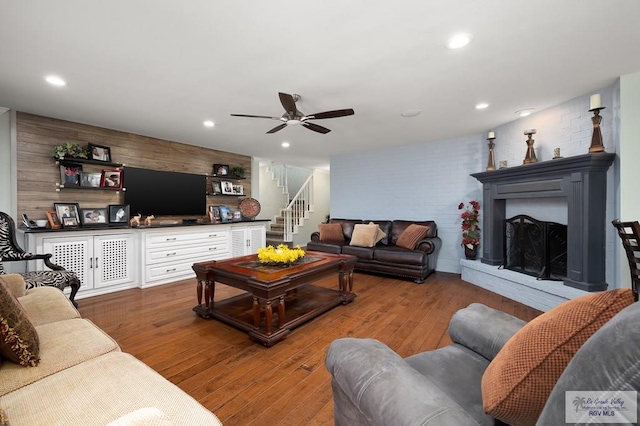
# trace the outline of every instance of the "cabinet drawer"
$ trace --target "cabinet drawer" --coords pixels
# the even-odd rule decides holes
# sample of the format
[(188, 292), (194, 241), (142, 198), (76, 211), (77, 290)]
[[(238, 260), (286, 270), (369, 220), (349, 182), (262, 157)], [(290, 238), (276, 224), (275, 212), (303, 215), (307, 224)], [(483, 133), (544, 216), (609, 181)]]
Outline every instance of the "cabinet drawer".
[(150, 250), (147, 254), (145, 263), (149, 265), (162, 262), (172, 262), (176, 260), (181, 260), (195, 257), (208, 256), (216, 254), (224, 254), (228, 253), (228, 242), (226, 240), (219, 242), (214, 242), (196, 246), (191, 245)]
[(228, 252), (224, 251), (225, 252), (217, 252), (210, 254), (206, 254), (196, 257), (195, 256), (187, 261), (177, 262), (168, 262), (146, 266), (145, 271), (145, 281), (148, 282), (164, 280), (175, 280), (190, 277), (196, 277), (192, 267), (194, 263), (210, 260), (221, 260), (229, 258)]
[(168, 233), (148, 235), (146, 237), (146, 243), (148, 248), (151, 249), (158, 247), (164, 247), (178, 245), (188, 245), (198, 243), (200, 242), (228, 240), (228, 231), (224, 230), (212, 231), (207, 232), (191, 233)]

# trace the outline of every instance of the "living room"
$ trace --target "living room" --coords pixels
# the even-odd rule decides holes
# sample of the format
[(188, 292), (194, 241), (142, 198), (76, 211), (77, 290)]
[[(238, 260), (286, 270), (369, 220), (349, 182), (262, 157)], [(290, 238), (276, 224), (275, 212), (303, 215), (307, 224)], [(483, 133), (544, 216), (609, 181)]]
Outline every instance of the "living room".
[[(266, 47), (256, 55), (264, 66), (264, 74), (255, 85), (235, 85), (230, 96), (216, 85), (202, 88), (185, 76), (173, 85), (164, 86), (174, 73), (164, 61), (157, 63), (161, 72), (143, 83), (138, 79), (140, 92), (123, 90), (112, 98), (106, 95), (96, 96), (87, 80), (82, 82), (72, 73), (64, 73), (70, 77), (68, 87), (53, 90), (43, 85), (40, 97), (32, 100), (33, 95), (26, 95), (26, 85), (40, 84), (34, 82), (51, 69), (62, 73), (64, 65), (44, 65), (51, 57), (33, 57), (15, 51), (32, 49), (39, 39), (34, 35), (32, 40), (26, 31), (21, 41), (9, 28), (3, 32), (4, 47), (0, 49), (14, 65), (24, 55), (24, 67), (13, 65), (0, 80), (0, 107), (8, 108), (0, 116), (0, 178), (1, 182), (0, 211), (9, 212), (15, 219), (25, 212), (21, 206), (28, 205), (37, 206), (30, 215), (43, 220), (44, 214), (60, 196), (53, 187), (51, 176), (56, 173), (52, 162), (45, 158), (48, 154), (45, 144), (55, 145), (55, 132), (46, 137), (47, 142), (22, 140), (25, 145), (17, 146), (16, 125), (28, 125), (31, 131), (39, 120), (49, 129), (58, 129), (67, 139), (70, 128), (85, 129), (95, 128), (104, 132), (99, 140), (93, 140), (82, 131), (75, 141), (80, 143), (99, 142), (112, 147), (115, 161), (125, 162), (136, 167), (179, 169), (185, 164), (193, 162), (189, 167), (199, 173), (209, 173), (213, 163), (219, 162), (246, 167), (250, 183), (245, 189), (245, 194), (260, 199), (259, 163), (261, 159), (300, 165), (304, 167), (330, 169), (330, 202), (328, 207), (331, 217), (362, 219), (379, 219), (432, 220), (437, 223), (439, 236), (443, 242), (437, 257), (437, 275), (448, 278), (464, 273), (464, 250), (460, 243), (460, 212), (457, 204), (477, 200), (481, 202), (481, 225), (485, 212), (482, 183), (470, 175), (486, 171), (489, 161), (488, 134), (493, 131), (495, 147), (492, 152), (496, 169), (520, 167), (527, 152), (527, 130), (534, 129), (534, 149), (539, 163), (556, 161), (558, 157), (567, 158), (588, 154), (593, 132), (591, 96), (600, 95), (602, 121), (600, 125), (605, 152), (617, 154), (606, 174), (606, 203), (605, 238), (606, 242), (604, 279), (610, 289), (626, 288), (630, 286), (629, 271), (623, 249), (611, 223), (612, 219), (636, 220), (640, 203), (635, 196), (635, 187), (640, 175), (634, 160), (640, 153), (640, 148), (635, 140), (640, 128), (636, 117), (640, 108), (640, 64), (629, 58), (633, 56), (624, 51), (615, 53), (607, 51), (608, 42), (590, 39), (590, 27), (595, 25), (602, 34), (610, 27), (618, 26), (630, 29), (627, 34), (633, 41), (622, 41), (622, 35), (615, 39), (622, 43), (635, 44), (638, 32), (623, 18), (638, 7), (630, 2), (598, 15), (599, 7), (572, 2), (575, 9), (587, 8), (589, 19), (572, 28), (574, 35), (566, 39), (566, 44), (576, 43), (573, 55), (564, 52), (572, 63), (566, 65), (555, 56), (546, 59), (542, 49), (531, 50), (531, 62), (503, 59), (497, 67), (476, 68), (478, 74), (489, 75), (487, 85), (503, 78), (511, 84), (505, 84), (505, 93), (517, 91), (513, 84), (513, 72), (519, 74), (527, 88), (520, 91), (520, 101), (504, 100), (505, 106), (500, 105), (506, 95), (493, 93), (482, 93), (483, 80), (469, 74), (462, 74), (464, 49), (446, 57), (449, 66), (433, 71), (432, 75), (416, 70), (407, 58), (418, 54), (423, 46), (408, 48), (409, 55), (395, 44), (392, 54), (384, 47), (384, 54), (376, 55), (375, 42), (368, 45), (360, 41), (340, 52), (340, 44), (334, 40), (326, 52), (336, 52), (333, 60), (336, 64), (326, 78), (318, 74), (299, 75), (311, 71), (279, 65), (290, 52), (284, 53), (276, 47)], [(277, 134), (279, 139), (263, 133), (278, 123), (228, 116), (233, 113), (281, 115), (282, 109), (277, 98), (278, 91), (301, 92), (301, 104), (306, 112), (352, 107), (356, 110), (354, 116), (321, 121), (333, 131), (327, 135), (314, 134), (306, 129), (285, 128)], [(507, 202), (507, 218), (519, 214), (527, 214), (540, 219), (567, 223), (567, 206), (561, 201), (546, 198), (511, 201)], [(214, 49), (213, 42), (207, 41), (197, 48), (175, 41), (162, 30), (175, 28), (166, 14), (163, 20), (152, 32), (173, 56), (184, 55), (184, 61), (197, 62), (200, 50)], [(223, 85), (230, 86), (225, 74), (237, 74), (249, 80), (249, 68), (239, 65), (243, 47), (247, 41), (233, 31), (234, 37), (239, 37), (231, 55), (221, 64), (206, 63)], [(531, 17), (516, 34), (533, 45), (529, 38), (535, 38), (548, 27), (547, 33), (562, 28), (561, 21), (571, 15), (569, 6), (559, 14), (558, 22), (537, 23), (538, 18), (525, 12), (541, 13), (542, 3), (521, 13)], [(407, 63), (412, 70), (385, 74), (372, 73), (371, 80), (344, 87), (345, 83), (337, 83), (343, 67), (365, 77), (368, 71), (385, 62), (401, 63)], [(418, 19), (404, 24), (411, 14), (425, 16), (433, 12), (413, 3), (382, 27), (391, 33), (395, 27), (402, 27), (405, 37), (415, 33), (422, 27)], [(490, 299), (497, 308), (501, 296), (514, 300), (511, 310), (544, 310), (525, 293), (520, 297), (485, 286), (495, 293), (492, 297), (479, 289), (480, 298)], [(432, 98), (431, 92), (438, 83), (432, 83), (448, 72), (456, 76), (451, 80), (447, 80), (448, 90), (458, 96), (459, 92), (468, 92), (468, 99), (462, 102), (460, 96), (451, 101), (440, 97)], [(147, 90), (163, 92), (172, 100), (163, 107), (165, 114), (157, 121), (150, 123), (148, 117), (141, 112), (155, 111), (158, 103), (146, 98)], [(76, 113), (54, 113), (56, 103), (62, 109), (70, 107), (73, 102), (70, 98), (75, 90), (87, 92), (96, 99), (93, 105), (74, 106)], [(474, 30), (478, 27), (492, 27), (477, 22), (480, 17), (487, 17), (488, 12), (475, 9), (476, 17), (466, 16), (466, 25), (473, 29), (475, 37), (468, 49), (482, 44), (484, 34)], [(529, 80), (549, 81), (548, 86), (564, 85), (571, 88), (561, 95), (545, 93), (539, 95)], [(89, 206), (121, 203), (120, 195), (110, 194), (97, 197), (91, 195), (80, 202)], [(73, 39), (62, 38), (60, 44), (68, 43), (68, 50), (75, 50), (74, 54), (89, 56), (93, 47)], [(126, 79), (130, 76), (147, 75), (148, 70), (134, 60), (131, 67), (115, 75), (114, 79)], [(214, 114), (199, 106), (192, 109), (191, 104), (196, 94), (208, 99), (209, 104), (227, 104), (224, 108), (216, 107)], [(258, 15), (251, 14), (252, 18), (240, 25), (253, 42), (260, 38), (250, 24), (254, 20), (259, 21)], [(359, 277), (363, 282), (363, 289), (379, 288), (382, 284), (368, 275), (356, 276), (356, 294)], [(300, 43), (304, 44), (305, 24), (304, 17), (288, 17), (294, 21)], [(218, 16), (218, 29), (208, 34), (208, 40), (226, 37), (223, 30), (230, 30)], [(374, 13), (367, 10), (361, 18), (353, 21), (364, 26), (372, 25)], [(336, 13), (324, 15), (328, 21), (315, 24), (320, 28), (332, 19), (344, 23), (338, 12), (341, 6), (335, 4)], [(119, 55), (105, 48), (104, 55), (99, 61), (101, 67)], [(35, 74), (32, 84), (12, 80), (17, 74)], [(452, 314), (454, 308), (465, 307), (447, 297), (445, 313)], [(43, 21), (43, 29), (53, 25), (43, 14), (29, 23), (36, 28), (36, 22)], [(164, 157), (170, 146), (187, 155), (174, 158)], [(105, 299), (105, 303), (123, 317), (132, 318), (118, 308), (113, 300)], [(206, 118), (214, 118), (217, 125), (212, 129), (206, 129), (199, 123)], [(591, 75), (589, 80), (574, 84), (573, 79), (579, 79), (577, 68)], [(312, 55), (315, 49), (311, 44), (295, 50), (301, 55)], [(430, 297), (425, 289), (413, 290), (404, 281), (401, 285), (404, 291), (420, 291), (420, 297)], [(475, 110), (474, 104), (487, 98), (490, 104), (487, 110)], [(107, 10), (105, 22), (117, 21), (118, 10)], [(338, 317), (328, 317), (320, 324), (333, 327), (339, 323)], [(385, 128), (369, 127), (373, 121), (384, 122), (387, 118), (392, 124)], [(127, 145), (141, 142), (146, 148), (139, 151), (129, 151)], [(514, 112), (531, 107), (535, 109), (527, 117), (521, 117)], [(451, 131), (451, 117), (456, 116), (461, 123), (458, 129)], [(189, 126), (199, 126), (197, 131), (176, 125), (176, 121), (189, 122)], [(456, 294), (466, 302), (470, 301), (460, 295), (469, 287), (461, 287), (456, 283)], [(377, 103), (387, 103), (391, 106), (383, 112), (372, 107)], [(511, 47), (505, 54), (501, 43), (495, 48), (506, 57), (518, 47)], [(139, 348), (141, 343), (133, 342), (133, 337), (128, 337), (125, 346)], [(192, 83), (188, 96), (173, 96)], [(286, 151), (280, 147), (280, 142), (290, 138), (291, 147)], [(369, 92), (373, 93), (362, 98), (350, 97), (353, 92)], [(497, 15), (504, 5), (497, 2), (490, 10)], [(8, 8), (6, 16), (24, 16), (16, 12), (17, 8)], [(285, 34), (275, 34), (268, 37), (270, 41), (287, 38)], [(34, 202), (31, 196), (38, 191), (47, 194)], [(504, 14), (514, 21), (520, 14), (512, 11)], [(509, 77), (501, 77), (505, 63), (509, 65)], [(390, 92), (401, 92), (405, 102), (391, 96)], [(27, 156), (37, 146), (37, 162)], [(247, 349), (268, 357), (270, 352), (260, 349)], [(70, 26), (72, 21), (62, 19), (63, 12), (52, 14)], [(341, 150), (353, 140), (358, 149)], [(84, 27), (90, 19), (85, 19), (82, 24), (87, 34), (101, 38)], [(206, 28), (206, 19), (202, 19), (194, 28)], [(129, 28), (128, 36), (135, 40), (136, 29)], [(27, 190), (24, 186), (24, 181), (38, 182)], [(178, 291), (176, 286), (170, 285), (163, 293)], [(358, 16), (351, 6), (343, 13)], [(367, 314), (375, 316), (373, 303), (368, 308)], [(205, 78), (199, 74), (191, 80), (201, 82)], [(322, 351), (329, 342), (324, 342), (315, 348)], [(309, 157), (305, 158), (302, 146), (308, 147)], [(447, 343), (446, 335), (434, 345)], [(155, 148), (161, 146), (163, 153), (156, 156)], [(74, 196), (66, 194), (64, 201), (71, 202)], [(81, 6), (77, 4), (79, 16), (85, 16)], [(392, 330), (392, 325), (384, 322), (383, 329)], [(355, 121), (361, 116), (368, 116), (366, 122)], [(322, 334), (321, 340), (338, 336)], [(408, 301), (397, 297), (392, 297), (398, 303)], [(90, 67), (78, 73), (89, 75)], [(241, 16), (239, 11), (235, 10), (231, 17)], [(622, 64), (617, 67), (608, 65), (618, 61)], [(376, 330), (372, 335), (381, 336), (383, 332)], [(420, 110), (418, 115), (411, 117), (413, 110)], [(313, 322), (311, 330), (317, 330), (318, 324)], [(481, 253), (475, 263), (481, 264), (482, 248)], [(313, 86), (317, 85), (326, 87), (320, 91)], [(311, 134), (310, 139), (304, 139), (305, 132)], [(191, 296), (195, 300), (195, 291), (189, 289)], [(472, 64), (476, 66), (481, 62), (476, 58)], [(143, 348), (141, 352), (150, 352), (152, 348)], [(443, 121), (442, 130), (438, 125), (438, 119)], [(553, 7), (551, 2), (543, 2), (545, 6)], [(360, 5), (364, 8), (378, 9), (368, 5)], [(158, 127), (153, 131), (143, 125)], [(445, 293), (444, 289), (438, 287), (438, 293)], [(590, 43), (596, 43), (597, 48), (589, 47)], [(41, 29), (34, 28), (34, 32), (40, 34)], [(296, 75), (289, 81), (286, 75)], [(441, 279), (434, 276), (435, 285)], [(400, 115), (409, 111), (408, 118)], [(494, 29), (499, 27), (500, 22), (495, 22)], [(460, 80), (469, 82), (459, 86)], [(316, 229), (308, 229), (307, 236)], [(21, 175), (27, 169), (30, 175)], [(91, 304), (91, 310), (100, 308)], [(527, 313), (529, 320), (535, 314)], [(437, 327), (445, 329), (444, 322)], [(439, 45), (446, 54), (451, 53)], [(557, 76), (554, 82), (549, 75)], [(547, 45), (554, 43), (545, 39)], [(445, 61), (439, 56), (437, 62)], [(262, 90), (256, 89), (260, 82)], [(373, 141), (367, 146), (369, 137)], [(183, 152), (181, 145), (186, 144)], [(102, 319), (108, 324), (110, 320)]]

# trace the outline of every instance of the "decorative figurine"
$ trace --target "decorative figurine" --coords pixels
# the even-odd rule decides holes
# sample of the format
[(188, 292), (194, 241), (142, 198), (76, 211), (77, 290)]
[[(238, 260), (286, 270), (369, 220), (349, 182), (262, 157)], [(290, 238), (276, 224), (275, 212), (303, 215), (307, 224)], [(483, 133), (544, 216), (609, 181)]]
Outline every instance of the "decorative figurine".
[(604, 152), (603, 140), (600, 125), (602, 120), (602, 116), (600, 116), (600, 110), (604, 109), (606, 108), (601, 106), (601, 94), (593, 94), (590, 99), (590, 107), (589, 111), (594, 113), (594, 115), (591, 119), (593, 124), (593, 131), (592, 135), (591, 144), (589, 148), (589, 153), (600, 152)]
[(489, 141), (488, 146), (489, 150), (488, 155), (488, 161), (486, 169), (487, 171), (491, 171), (496, 170), (495, 165), (494, 151), (495, 143), (493, 142), (495, 139), (495, 134), (494, 132), (490, 132), (489, 131), (487, 140)]
[(146, 226), (151, 226), (152, 220), (156, 218), (155, 217), (154, 215), (150, 215), (145, 218), (144, 222)]
[(532, 139), (532, 135), (536, 133), (536, 129), (524, 130), (524, 135), (528, 135), (527, 144), (527, 150), (525, 158), (522, 163), (524, 164), (536, 163), (538, 161), (533, 147), (534, 143), (534, 139)]
[(136, 227), (140, 226), (140, 224), (141, 214), (137, 214), (139, 215), (133, 217), (130, 219), (130, 223), (131, 227)]

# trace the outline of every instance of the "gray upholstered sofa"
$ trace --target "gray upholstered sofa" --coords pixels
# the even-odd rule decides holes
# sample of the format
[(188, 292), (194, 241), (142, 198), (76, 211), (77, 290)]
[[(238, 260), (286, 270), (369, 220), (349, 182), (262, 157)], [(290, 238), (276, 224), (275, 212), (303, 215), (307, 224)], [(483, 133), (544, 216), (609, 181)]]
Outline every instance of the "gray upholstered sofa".
[[(525, 323), (507, 314), (479, 304), (474, 304), (454, 314), (448, 329), (453, 344), (436, 350), (421, 353), (404, 359), (377, 340), (346, 338), (336, 340), (330, 345), (325, 364), (332, 375), (335, 425), (458, 425), (486, 425), (503, 424), (484, 413), (481, 388), (481, 380), (486, 368), (503, 346)], [(565, 392), (570, 391), (640, 391), (640, 303), (636, 302), (620, 311), (581, 346), (555, 384), (538, 420), (537, 425), (565, 425)]]

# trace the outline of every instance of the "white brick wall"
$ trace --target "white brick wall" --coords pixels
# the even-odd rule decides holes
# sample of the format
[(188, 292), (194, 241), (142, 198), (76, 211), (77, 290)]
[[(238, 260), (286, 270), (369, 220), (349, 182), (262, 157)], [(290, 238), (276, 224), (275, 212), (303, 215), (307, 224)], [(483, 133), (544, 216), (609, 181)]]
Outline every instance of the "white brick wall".
[[(461, 273), (460, 260), (464, 253), (460, 245), (460, 222), (457, 204), (475, 199), (481, 201), (481, 184), (469, 174), (484, 171), (487, 163), (487, 149), (486, 132), (461, 138), (435, 141), (375, 151), (331, 157), (331, 217), (382, 219), (435, 220), (438, 226), (438, 233), (443, 242), (438, 259), (437, 270), (456, 273)], [(601, 125), (606, 152), (617, 152), (618, 142), (617, 127), (613, 124), (619, 113), (618, 83), (611, 86), (594, 91), (556, 106), (490, 129), (496, 133), (495, 161), (507, 160), (510, 167), (521, 165), (526, 153), (526, 137), (523, 133), (524, 129), (536, 128), (538, 133), (534, 136), (539, 161), (552, 161), (554, 147), (559, 147), (564, 157), (587, 153), (590, 143), (592, 126), (588, 100), (591, 94), (600, 92), (605, 109), (601, 112), (603, 120)], [(610, 223), (616, 216), (616, 196), (615, 163), (608, 172), (607, 217), (607, 281), (611, 288), (617, 287), (615, 276), (616, 236)], [(559, 205), (548, 204), (543, 210), (565, 220), (545, 219), (566, 223), (566, 203), (558, 199)], [(509, 207), (510, 211), (520, 207)]]

